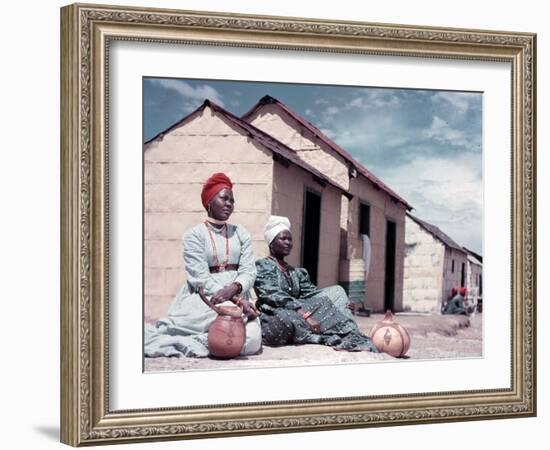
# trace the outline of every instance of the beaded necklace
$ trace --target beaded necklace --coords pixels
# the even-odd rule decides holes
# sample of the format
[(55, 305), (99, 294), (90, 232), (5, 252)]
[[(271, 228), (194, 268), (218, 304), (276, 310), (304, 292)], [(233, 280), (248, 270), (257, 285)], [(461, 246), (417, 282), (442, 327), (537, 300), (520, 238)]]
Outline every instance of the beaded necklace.
[(229, 261), (229, 248), (228, 229), (227, 225), (224, 225), (225, 229), (226, 247), (226, 256), (225, 261), (222, 265), (219, 262), (215, 241), (210, 227), (211, 227), (205, 219), (204, 225), (205, 224), (207, 230), (210, 238), (213, 252), (214, 265), (218, 267), (223, 270), (228, 265)]
[(290, 271), (287, 264), (285, 263), (284, 265), (280, 263), (278, 259), (270, 255), (268, 258), (273, 260), (277, 265), (279, 269), (286, 278), (289, 283), (292, 283), (292, 279)]

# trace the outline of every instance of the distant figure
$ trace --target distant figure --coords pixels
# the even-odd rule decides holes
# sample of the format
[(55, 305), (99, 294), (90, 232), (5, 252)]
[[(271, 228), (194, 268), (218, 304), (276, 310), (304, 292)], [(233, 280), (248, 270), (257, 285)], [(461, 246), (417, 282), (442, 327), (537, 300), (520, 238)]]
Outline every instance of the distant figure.
[(458, 292), (457, 288), (453, 287), (450, 294), (446, 299), (442, 300), (441, 309), (441, 313), (443, 313), (445, 309), (452, 299), (456, 296)]
[(454, 314), (455, 315), (467, 315), (467, 313), (464, 306), (464, 302), (466, 293), (466, 288), (461, 287), (457, 294), (456, 288), (453, 288), (452, 292), (456, 293), (443, 309), (442, 313), (448, 315)]

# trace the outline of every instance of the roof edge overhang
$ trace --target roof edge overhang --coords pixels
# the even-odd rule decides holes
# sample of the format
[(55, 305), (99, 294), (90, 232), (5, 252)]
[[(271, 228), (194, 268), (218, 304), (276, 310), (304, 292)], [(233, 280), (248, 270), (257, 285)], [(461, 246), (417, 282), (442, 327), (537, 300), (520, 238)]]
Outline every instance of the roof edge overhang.
[[(283, 159), (307, 172), (312, 176), (314, 181), (322, 185), (330, 185), (348, 197), (353, 195), (323, 175), (318, 171), (307, 163), (295, 156), (295, 161), (292, 157), (296, 152), (275, 138), (235, 115), (208, 99), (205, 99), (203, 103), (196, 109), (182, 118), (172, 125), (159, 133), (143, 144), (146, 145), (151, 143), (156, 140), (160, 140), (172, 130), (188, 121), (208, 107), (214, 112), (224, 117), (242, 130), (264, 148)], [(278, 146), (284, 151), (279, 151)]]
[[(469, 253), (462, 247), (458, 244), (454, 242), (454, 240), (448, 236), (436, 226), (422, 220), (418, 218), (407, 212), (406, 215), (408, 217), (420, 226), (427, 232), (440, 242), (446, 247), (456, 250), (468, 256)], [(451, 241), (455, 244), (452, 245), (444, 240), (439, 236), (432, 230), (425, 226), (428, 225), (436, 228), (443, 234)]]
[(265, 95), (247, 112), (240, 117), (247, 122), (262, 106), (272, 104), (277, 105), (291, 118), (297, 122), (311, 133), (318, 139), (346, 160), (349, 165), (357, 171), (357, 173), (374, 185), (378, 189), (383, 191), (389, 196), (396, 200), (396, 202), (404, 205), (408, 211), (414, 210), (413, 206), (393, 191), (373, 174), (370, 173), (362, 164), (355, 160), (351, 154), (337, 145), (320, 130), (301, 116), (292, 110), (286, 105), (270, 95)]

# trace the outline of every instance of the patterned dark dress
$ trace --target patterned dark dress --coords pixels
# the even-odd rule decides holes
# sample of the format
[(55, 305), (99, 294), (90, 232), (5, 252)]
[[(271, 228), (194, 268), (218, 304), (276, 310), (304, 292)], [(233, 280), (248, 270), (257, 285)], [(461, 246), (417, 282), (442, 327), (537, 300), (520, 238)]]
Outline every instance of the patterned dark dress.
[[(351, 313), (346, 307), (348, 301), (344, 290), (339, 286), (334, 286), (321, 290), (311, 282), (306, 269), (289, 267), (288, 271), (281, 270), (276, 261), (271, 258), (264, 258), (256, 262), (257, 273), (254, 288), (258, 299), (256, 305), (262, 313), (260, 317), (263, 343), (270, 346), (279, 346), (291, 344), (317, 344), (330, 346), (337, 350), (378, 352), (370, 338), (362, 333), (353, 319)], [(301, 314), (296, 311), (300, 309), (307, 312), (313, 311), (312, 317), (319, 321), (321, 330), (319, 334), (312, 332)]]

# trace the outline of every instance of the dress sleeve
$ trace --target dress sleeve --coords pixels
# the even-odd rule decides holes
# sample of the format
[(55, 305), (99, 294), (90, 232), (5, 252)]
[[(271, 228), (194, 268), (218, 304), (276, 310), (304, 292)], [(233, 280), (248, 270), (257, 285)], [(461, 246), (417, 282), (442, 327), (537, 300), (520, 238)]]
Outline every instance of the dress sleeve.
[(254, 289), (258, 298), (257, 305), (261, 310), (263, 305), (269, 306), (265, 309), (272, 309), (281, 308), (295, 310), (300, 309), (300, 303), (281, 288), (276, 267), (267, 260), (263, 259), (256, 262), (257, 274)]
[(320, 293), (321, 291), (316, 285), (311, 282), (310, 277), (308, 271), (304, 268), (297, 268), (298, 275), (300, 282), (300, 298), (310, 298)]
[(205, 241), (198, 230), (191, 230), (184, 235), (183, 240), (183, 257), (188, 284), (195, 292), (200, 284), (204, 287), (205, 294), (209, 297), (213, 295), (218, 291), (223, 288), (211, 275), (206, 257)]
[(241, 242), (241, 252), (239, 260), (239, 267), (237, 277), (234, 281), (241, 284), (243, 293), (248, 291), (253, 287), (256, 276), (255, 258), (252, 249), (252, 240), (248, 231), (242, 227), (238, 226), (236, 231)]

